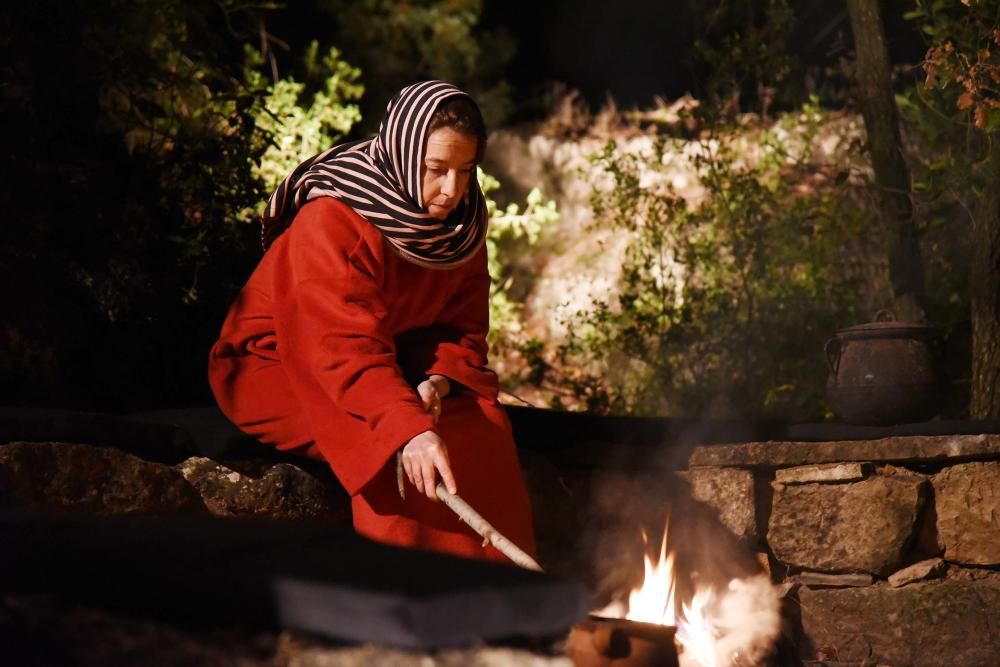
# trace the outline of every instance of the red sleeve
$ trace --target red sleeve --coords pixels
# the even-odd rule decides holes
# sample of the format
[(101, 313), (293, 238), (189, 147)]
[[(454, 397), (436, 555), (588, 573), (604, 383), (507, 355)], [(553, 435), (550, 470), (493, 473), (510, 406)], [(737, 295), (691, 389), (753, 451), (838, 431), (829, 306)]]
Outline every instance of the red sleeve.
[[(364, 450), (358, 450), (359, 443), (343, 443), (326, 455), (347, 489), (359, 489), (380, 471), (395, 451), (419, 433), (433, 429), (433, 419), (423, 408), (419, 397), (403, 378), (395, 357), (395, 343), (384, 322), (388, 314), (382, 288), (384, 267), (379, 234), (340, 202), (323, 197), (303, 207), (288, 232), (285, 244), (280, 248), (284, 270), (275, 272), (275, 326), (283, 365), (294, 388), (301, 386), (300, 397), (326, 396), (338, 407), (364, 420), (373, 432), (374, 442), (364, 443)], [(323, 405), (306, 406), (307, 410), (324, 409)]]
[(487, 365), (489, 321), (489, 308), (491, 280), (487, 267), (487, 253), (485, 245), (474, 259), (470, 260), (472, 271), (445, 306), (438, 318), (432, 362), (426, 375), (439, 374), (490, 400), (496, 400), (499, 392), (497, 376)]

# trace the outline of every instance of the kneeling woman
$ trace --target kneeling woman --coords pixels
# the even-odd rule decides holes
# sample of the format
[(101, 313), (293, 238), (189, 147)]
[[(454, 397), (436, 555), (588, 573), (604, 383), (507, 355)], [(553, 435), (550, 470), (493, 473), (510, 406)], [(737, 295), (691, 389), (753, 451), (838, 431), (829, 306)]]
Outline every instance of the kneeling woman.
[[(530, 554), (535, 552), (530, 508), (506, 414), (499, 404), (497, 376), (486, 367), (490, 279), (487, 269), (485, 202), (474, 174), (487, 140), (480, 112), (470, 97), (450, 84), (433, 80), (406, 87), (390, 103), (375, 138), (335, 147), (298, 166), (273, 194), (263, 217), (265, 254), (232, 307), (210, 357), (210, 383), (221, 409), (243, 431), (274, 447), (327, 461), (352, 497), (353, 522), (358, 533), (386, 543), (488, 559), (504, 560), (437, 500), (434, 489), (438, 475), (449, 490), (460, 494), (505, 536)], [(399, 494), (396, 473), (397, 457), (405, 470), (409, 493)]]

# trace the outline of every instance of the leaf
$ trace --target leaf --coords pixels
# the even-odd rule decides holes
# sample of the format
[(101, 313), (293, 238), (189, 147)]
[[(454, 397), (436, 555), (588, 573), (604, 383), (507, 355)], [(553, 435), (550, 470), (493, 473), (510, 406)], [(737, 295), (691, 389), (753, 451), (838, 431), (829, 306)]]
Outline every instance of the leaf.
[(985, 130), (989, 123), (990, 115), (987, 106), (982, 103), (975, 108), (975, 124), (977, 128)]
[(1000, 112), (991, 111), (988, 124), (986, 128), (986, 132), (994, 132), (1000, 129)]
[(971, 93), (967, 91), (960, 96), (957, 101), (956, 105), (959, 110), (964, 110), (968, 109), (973, 106), (974, 103), (973, 98)]
[(910, 108), (915, 106), (911, 100), (905, 95), (899, 94), (894, 95), (897, 107), (904, 108)]
[[(927, 62), (924, 66), (926, 77), (924, 84), (925, 88), (933, 88), (936, 82), (935, 79), (937, 68), (935, 64), (931, 62)], [(897, 96), (897, 98), (901, 96)]]

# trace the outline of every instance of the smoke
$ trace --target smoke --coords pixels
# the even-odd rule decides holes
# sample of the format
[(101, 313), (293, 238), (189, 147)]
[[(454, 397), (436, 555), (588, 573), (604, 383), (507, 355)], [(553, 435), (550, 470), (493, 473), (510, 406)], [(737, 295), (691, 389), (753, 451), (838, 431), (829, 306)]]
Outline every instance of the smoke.
[(744, 579), (734, 579), (729, 582), (727, 590), (723, 593), (709, 620), (719, 634), (715, 644), (720, 667), (744, 667), (760, 664), (772, 651), (779, 634), (781, 625), (780, 601), (774, 587), (766, 575), (759, 575)]
[[(736, 537), (720, 520), (717, 510), (693, 498), (688, 482), (668, 470), (658, 473), (603, 473), (595, 485), (592, 508), (600, 534), (595, 555), (599, 584), (595, 602), (604, 607), (597, 615), (624, 618), (629, 592), (643, 583), (644, 558), (658, 558), (663, 528), (669, 526), (668, 549), (675, 554), (675, 581), (680, 622), (677, 637), (687, 636), (692, 645), (681, 653), (681, 667), (749, 667), (767, 663), (781, 631), (780, 597), (754, 554), (754, 542)], [(641, 540), (642, 531), (649, 535), (648, 545)]]

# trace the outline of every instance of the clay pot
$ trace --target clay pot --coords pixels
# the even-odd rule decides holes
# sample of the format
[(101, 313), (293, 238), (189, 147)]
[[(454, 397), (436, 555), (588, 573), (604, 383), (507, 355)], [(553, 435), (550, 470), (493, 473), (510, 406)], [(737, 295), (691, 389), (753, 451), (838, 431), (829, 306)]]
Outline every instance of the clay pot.
[(838, 330), (826, 344), (825, 349), (830, 372), (827, 383), (827, 397), (829, 405), (839, 420), (850, 424), (879, 426), (924, 421), (932, 418), (940, 411), (944, 397), (945, 379), (941, 362), (941, 331), (934, 327), (910, 322), (897, 322), (888, 311), (878, 311), (873, 322)]

